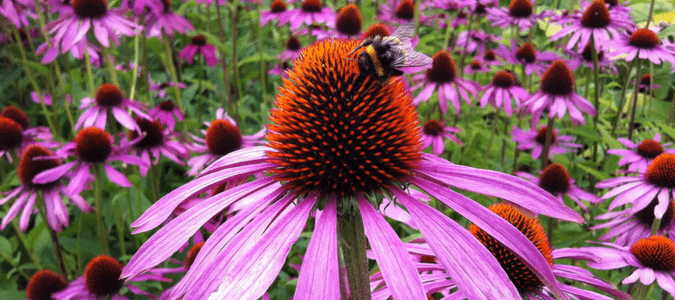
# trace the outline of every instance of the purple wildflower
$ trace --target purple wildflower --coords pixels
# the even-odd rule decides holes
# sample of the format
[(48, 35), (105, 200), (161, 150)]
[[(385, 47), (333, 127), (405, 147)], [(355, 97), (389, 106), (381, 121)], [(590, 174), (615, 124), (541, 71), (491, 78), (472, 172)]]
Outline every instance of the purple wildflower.
[[(518, 111), (520, 108), (522, 101), (526, 100), (530, 96), (525, 89), (517, 85), (513, 74), (505, 71), (500, 71), (495, 74), (491, 83), (483, 88), (484, 93), (480, 100), (481, 109), (483, 108), (489, 103), (496, 109), (501, 109), (502, 105), (506, 113), (510, 118), (512, 111)], [(515, 110), (512, 107), (512, 98), (515, 103)]]
[(296, 36), (290, 36), (286, 43), (286, 50), (284, 50), (281, 54), (277, 56), (277, 58), (283, 61), (292, 61), (300, 57), (300, 54), (302, 50), (302, 46), (300, 42)]
[(540, 75), (546, 70), (546, 66), (559, 57), (557, 55), (551, 52), (542, 52), (536, 51), (533, 45), (529, 43), (525, 43), (517, 49), (516, 44), (514, 40), (511, 40), (511, 48), (509, 49), (505, 46), (500, 44), (498, 49), (495, 49), (495, 53), (502, 58), (508, 63), (514, 65), (519, 65), (523, 67), (527, 75), (530, 75), (534, 72)]
[(567, 196), (580, 206), (584, 211), (588, 212), (588, 207), (580, 200), (584, 200), (594, 204), (600, 201), (595, 195), (587, 192), (575, 185), (575, 180), (571, 178), (567, 170), (561, 165), (557, 163), (551, 163), (544, 170), (540, 172), (540, 176), (536, 177), (526, 172), (517, 172), (514, 174), (527, 179), (558, 198), (561, 201), (563, 201), (563, 196)]
[(174, 140), (179, 135), (172, 130), (163, 128), (159, 121), (153, 121), (136, 117), (136, 123), (140, 126), (142, 136), (136, 131), (129, 131), (127, 140), (120, 143), (120, 147), (129, 148), (139, 156), (145, 164), (139, 165), (142, 176), (145, 176), (150, 166), (158, 164), (161, 156), (164, 156), (181, 165), (185, 165), (183, 160), (189, 157), (189, 150), (181, 143)]
[(279, 26), (289, 23), (290, 19), (286, 13), (287, 11), (287, 7), (286, 3), (282, 0), (274, 0), (271, 4), (270, 11), (262, 11), (260, 14), (260, 26), (264, 26), (267, 23), (275, 19), (277, 19)]
[(661, 134), (657, 133), (653, 139), (647, 139), (643, 141), (638, 145), (625, 138), (618, 138), (618, 141), (629, 149), (611, 149), (607, 151), (610, 154), (621, 156), (621, 160), (618, 163), (619, 166), (629, 165), (628, 168), (629, 172), (645, 173), (649, 165), (658, 156), (663, 153), (668, 153), (675, 154), (675, 148), (663, 149), (673, 143), (660, 144)]
[(105, 130), (108, 110), (112, 110), (112, 114), (121, 125), (130, 130), (140, 131), (140, 129), (132, 117), (127, 111), (127, 108), (139, 116), (146, 119), (151, 119), (144, 111), (143, 105), (139, 102), (129, 99), (123, 97), (123, 92), (115, 85), (106, 83), (100, 86), (97, 91), (94, 98), (87, 97), (82, 99), (79, 109), (83, 111), (75, 125), (75, 129), (86, 127), (95, 126)]
[(283, 17), (288, 19), (290, 23), (290, 28), (292, 31), (300, 28), (304, 24), (310, 26), (316, 24), (330, 24), (335, 22), (335, 14), (330, 7), (324, 7), (320, 0), (304, 0), (301, 5), (301, 8), (287, 11)]
[(512, 26), (517, 26), (522, 31), (533, 28), (538, 21), (551, 16), (551, 12), (544, 11), (538, 14), (533, 14), (533, 7), (530, 0), (512, 0), (508, 7), (509, 8), (486, 8), (488, 12), (487, 19), (492, 22), (492, 26), (506, 29)]
[(186, 34), (188, 30), (194, 30), (194, 28), (190, 22), (190, 21), (174, 13), (171, 9), (172, 1), (170, 0), (154, 0), (157, 1), (161, 1), (162, 8), (160, 11), (156, 12), (151, 11), (146, 21), (148, 25), (147, 35), (151, 37), (161, 37), (163, 32), (170, 36), (173, 36), (174, 31)]
[(210, 67), (213, 67), (221, 61), (216, 57), (216, 50), (215, 46), (207, 44), (206, 37), (199, 35), (191, 37), (191, 43), (185, 46), (180, 52), (179, 56), (181, 59), (186, 60), (191, 64), (193, 63), (194, 56), (200, 53), (203, 55), (206, 62)]
[[(654, 209), (659, 200), (655, 198), (644, 208), (636, 212), (631, 212), (633, 209), (627, 208), (622, 210), (609, 212), (597, 216), (596, 220), (606, 220), (606, 222), (601, 224), (595, 225), (589, 229), (595, 230), (610, 229), (597, 239), (601, 241), (609, 241), (615, 237), (614, 243), (623, 246), (628, 246), (634, 244), (637, 240), (651, 236), (651, 230), (654, 223)], [(675, 222), (673, 222), (675, 215), (675, 200), (671, 199), (665, 213), (660, 222), (657, 235), (675, 236)]]
[(444, 138), (450, 139), (456, 143), (462, 145), (462, 142), (452, 133), (457, 133), (461, 131), (457, 128), (446, 126), (445, 127), (445, 123), (438, 120), (432, 120), (427, 121), (422, 128), (422, 148), (425, 149), (429, 147), (429, 146), (433, 146), (433, 154), (438, 156), (442, 154), (444, 150), (445, 146)]
[(166, 96), (166, 91), (168, 87), (175, 87), (177, 86), (182, 89), (187, 88), (187, 87), (188, 86), (181, 82), (176, 83), (172, 81), (163, 82), (159, 83), (153, 81), (149, 73), (148, 76), (148, 81), (150, 86), (150, 90), (152, 91), (156, 91), (157, 92), (156, 97), (163, 98)]
[(641, 59), (647, 59), (658, 66), (663, 62), (669, 62), (675, 66), (675, 54), (662, 46), (661, 41), (655, 33), (648, 29), (641, 28), (637, 30), (630, 35), (624, 34), (618, 36), (614, 39), (605, 43), (612, 51), (609, 57), (615, 57), (625, 55), (625, 61), (632, 61), (637, 57)]
[(24, 149), (28, 146), (34, 144), (49, 148), (54, 148), (61, 145), (57, 142), (52, 141), (52, 135), (48, 127), (31, 127), (28, 115), (20, 109), (10, 104), (0, 112), (0, 158), (5, 156), (11, 164), (13, 162), (11, 152), (12, 150), (20, 157)]
[(501, 40), (501, 37), (494, 35), (486, 33), (480, 30), (473, 30), (471, 31), (463, 31), (458, 34), (457, 39), (455, 45), (463, 47), (465, 52), (472, 53), (474, 52), (483, 53), (486, 51), (486, 46), (491, 43), (497, 41)]
[(0, 4), (0, 15), (4, 16), (8, 20), (16, 27), (20, 29), (28, 26), (29, 22), (27, 17), (29, 16), (35, 20), (38, 16), (34, 13), (35, 9), (35, 2), (30, 0), (13, 0), (11, 1), (3, 1)]
[[(511, 132), (512, 140), (518, 144), (517, 149), (522, 150), (532, 150), (532, 159), (538, 159), (542, 152), (545, 141), (547, 128), (547, 125), (543, 125), (537, 130), (532, 128), (527, 131), (524, 131), (519, 128), (514, 126)], [(549, 155), (551, 159), (554, 153), (557, 154), (563, 154), (568, 152), (575, 151), (575, 148), (583, 148), (581, 144), (572, 143), (573, 137), (571, 136), (558, 136), (558, 129), (554, 129), (552, 137)]]
[(184, 120), (184, 115), (177, 106), (175, 106), (173, 102), (169, 100), (161, 101), (159, 105), (149, 111), (149, 115), (157, 119), (160, 123), (165, 124), (170, 131), (174, 130), (176, 122), (175, 119), (181, 122)]

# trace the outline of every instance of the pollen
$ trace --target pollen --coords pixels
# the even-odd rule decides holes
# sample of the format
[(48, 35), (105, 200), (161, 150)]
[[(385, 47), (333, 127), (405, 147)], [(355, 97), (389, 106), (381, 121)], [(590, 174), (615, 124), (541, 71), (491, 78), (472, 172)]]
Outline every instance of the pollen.
[(8, 118), (14, 121), (20, 125), (23, 130), (30, 129), (30, 123), (28, 115), (24, 111), (17, 107), (12, 105), (9, 105), (3, 109), (0, 113), (0, 117)]
[(54, 158), (43, 158), (55, 155), (53, 152), (42, 146), (33, 144), (28, 146), (22, 153), (19, 163), (17, 174), (23, 185), (36, 190), (43, 190), (43, 191), (51, 189), (58, 181), (51, 182), (46, 184), (34, 184), (32, 181), (36, 175), (44, 171), (57, 167), (61, 165), (61, 160)]
[(290, 36), (286, 43), (286, 48), (289, 50), (293, 51), (297, 51), (301, 50), (302, 46), (298, 38), (294, 36)]
[(242, 144), (242, 136), (239, 128), (235, 125), (229, 122), (228, 120), (219, 119), (213, 121), (209, 127), (206, 134), (206, 143), (211, 153), (216, 155), (223, 156), (241, 148)]
[(663, 153), (663, 148), (661, 144), (660, 143), (650, 139), (647, 139), (642, 142), (638, 145), (637, 150), (638, 154), (644, 158), (649, 159), (653, 159)]
[(584, 27), (589, 28), (603, 28), (607, 27), (610, 23), (610, 14), (606, 3), (602, 0), (595, 0), (586, 10), (583, 14), (581, 19), (581, 23)]
[(76, 154), (82, 161), (95, 164), (105, 162), (111, 153), (113, 149), (112, 145), (113, 141), (112, 136), (100, 128), (93, 127), (82, 129), (75, 138), (76, 148)]
[(648, 29), (640, 28), (631, 35), (629, 40), (629, 44), (635, 47), (645, 49), (651, 49), (662, 43), (654, 32)]
[(432, 67), (426, 70), (426, 76), (429, 81), (437, 83), (443, 83), (452, 82), (455, 78), (457, 73), (457, 69), (454, 60), (450, 54), (450, 53), (444, 50), (437, 52), (433, 57)]
[(205, 46), (207, 43), (207, 38), (201, 35), (196, 35), (191, 38), (191, 43), (192, 45), (201, 46)]
[(405, 20), (412, 20), (414, 17), (415, 9), (415, 5), (413, 1), (409, 0), (402, 0), (396, 9), (395, 13), (397, 18)]
[(390, 36), (392, 32), (391, 31), (385, 24), (381, 23), (377, 23), (372, 25), (368, 28), (364, 34), (364, 38), (373, 38), (377, 36), (383, 37), (388, 36)]
[(395, 76), (382, 82), (371, 76), (360, 76), (357, 60), (358, 53), (349, 53), (361, 43), (357, 40), (329, 39), (320, 41), (304, 49), (303, 54), (288, 74), (276, 98), (276, 108), (271, 111), (268, 139), (275, 150), (267, 153), (279, 167), (273, 171), (284, 186), (303, 194), (314, 192), (324, 195), (336, 195), (347, 197), (371, 193), (406, 180), (421, 157), (421, 131), (411, 96), (403, 81)]
[(172, 101), (168, 100), (160, 102), (159, 107), (162, 111), (172, 112), (174, 110), (175, 106), (175, 105)]
[(496, 61), (496, 56), (493, 50), (489, 49), (491, 50), (488, 50), (484, 53), (483, 58), (486, 61)]
[[(649, 228), (652, 226), (655, 218), (655, 214), (654, 212), (655, 208), (658, 203), (658, 198), (654, 198), (646, 207), (635, 213), (635, 217), (640, 223)], [(662, 230), (670, 225), (672, 221), (675, 217), (675, 200), (671, 199), (664, 214), (661, 219), (659, 230)]]
[(312, 13), (321, 12), (322, 8), (322, 4), (320, 0), (306, 0), (302, 2), (301, 7), (302, 11), (308, 13)]
[(88, 18), (93, 19), (99, 18), (107, 14), (108, 0), (71, 0), (71, 5), (76, 15), (82, 19)]
[(431, 119), (426, 122), (423, 126), (423, 132), (428, 135), (435, 136), (439, 136), (444, 130), (444, 124), (440, 121), (439, 120)]
[(526, 18), (532, 15), (533, 9), (532, 5), (530, 1), (531, 0), (512, 0), (508, 7), (509, 11), (509, 15), (516, 18)]
[(675, 269), (675, 242), (664, 236), (655, 235), (650, 237), (641, 239), (634, 243), (631, 248), (630, 251), (642, 265), (650, 268), (656, 271), (664, 271), (669, 272)]
[[(590, 62), (594, 61), (593, 60), (592, 55), (592, 51), (591, 44), (589, 41), (584, 48), (584, 49), (581, 54), (585, 61)], [(604, 57), (604, 51), (600, 51), (597, 53), (598, 57), (598, 61), (601, 61)]]
[(663, 153), (655, 158), (653, 162), (649, 165), (645, 174), (647, 181), (659, 187), (670, 188), (675, 188), (675, 154)]
[(528, 63), (532, 63), (535, 62), (536, 58), (536, 52), (532, 44), (528, 43), (524, 43), (516, 52), (516, 56), (515, 54), (517, 60)]
[[(546, 138), (547, 126), (542, 126), (537, 132), (535, 139), (538, 144), (543, 145), (545, 144)], [(557, 135), (554, 130), (552, 133), (551, 144), (552, 144), (556, 141)]]
[(574, 92), (575, 84), (575, 80), (573, 72), (571, 70), (563, 60), (557, 60), (550, 65), (544, 73), (540, 82), (540, 89), (544, 92), (551, 95), (568, 95)]
[[(135, 144), (134, 147), (140, 149), (149, 149), (157, 147), (163, 144), (164, 138), (163, 130), (162, 126), (157, 120), (153, 121), (142, 118), (137, 117), (135, 120), (141, 130), (145, 135), (142, 139)], [(129, 131), (128, 136), (128, 140), (133, 140), (139, 137), (138, 131)]]
[(26, 288), (26, 298), (32, 300), (51, 300), (53, 294), (66, 288), (68, 284), (67, 280), (64, 276), (50, 270), (40, 270), (32, 276)]
[(110, 296), (117, 294), (124, 284), (124, 280), (119, 279), (123, 267), (121, 263), (112, 257), (105, 255), (101, 255), (92, 259), (86, 267), (84, 273), (85, 283), (88, 291), (93, 294), (99, 297)]
[[(475, 225), (470, 225), (470, 232), (493, 254), (516, 287), (520, 292), (535, 290), (540, 288), (544, 285), (539, 278), (510, 250), (508, 249), (500, 242)], [(527, 237), (537, 248), (548, 262), (550, 266), (553, 266), (552, 250), (548, 239), (543, 228), (536, 219), (531, 218), (525, 215), (510, 205), (505, 203), (498, 203), (490, 206), (489, 209), (513, 225)]]
[(360, 33), (363, 25), (363, 20), (359, 9), (356, 5), (350, 4), (340, 10), (336, 20), (336, 29), (341, 33), (350, 36), (354, 36)]
[(185, 264), (187, 269), (189, 270), (191, 266), (194, 262), (196, 258), (196, 257), (202, 248), (205, 243), (206, 242), (201, 242), (199, 243), (194, 245), (189, 251), (185, 259)]
[(107, 83), (100, 86), (97, 90), (95, 94), (95, 99), (98, 105), (104, 107), (108, 107), (119, 106), (123, 101), (123, 92), (117, 85)]
[(270, 11), (273, 13), (279, 13), (284, 12), (287, 10), (287, 6), (285, 2), (282, 0), (276, 0), (271, 3)]
[(571, 179), (568, 172), (562, 165), (557, 163), (554, 163), (547, 166), (543, 171), (540, 176), (539, 180), (539, 186), (551, 194), (557, 196), (558, 194), (567, 192), (570, 187), (571, 183)]
[(515, 83), (515, 79), (511, 73), (504, 71), (498, 71), (494, 76), (492, 80), (492, 84), (495, 86), (508, 89), (508, 88), (512, 87)]
[(0, 151), (4, 151), (20, 147), (23, 140), (22, 127), (17, 123), (13, 120), (5, 117), (0, 117)]

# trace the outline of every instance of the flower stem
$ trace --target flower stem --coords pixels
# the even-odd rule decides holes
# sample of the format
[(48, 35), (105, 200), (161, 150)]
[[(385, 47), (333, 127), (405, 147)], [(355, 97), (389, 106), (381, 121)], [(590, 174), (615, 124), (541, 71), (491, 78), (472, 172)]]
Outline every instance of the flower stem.
[[(41, 265), (39, 257), (37, 257), (30, 247), (29, 247), (27, 243), (25, 234), (21, 231), (20, 227), (16, 218), (9, 222), (13, 225), (12, 226), (16, 233), (17, 238), (18, 238), (20, 243), (24, 248), (35, 265), (37, 269), (43, 269), (43, 266)], [(5, 215), (7, 215), (7, 211), (5, 211)]]
[(107, 230), (103, 216), (102, 189), (102, 169), (101, 165), (95, 165), (95, 194), (96, 216), (97, 220), (98, 236), (102, 249), (102, 254), (107, 255), (109, 254), (107, 239)]
[[(141, 39), (140, 35), (136, 35), (134, 38), (134, 67), (132, 73), (132, 81), (129, 94), (129, 99), (134, 99), (135, 94), (138, 75), (138, 71), (139, 67), (138, 68), (140, 49), (140, 39)], [(150, 100), (149, 98), (148, 101)]]
[[(124, 226), (124, 218), (121, 214), (124, 210), (124, 205), (122, 201), (118, 201), (113, 203), (116, 223), (116, 227), (117, 237), (121, 251), (122, 257), (126, 257), (127, 255), (125, 240), (124, 235), (124, 231), (126, 226)], [(124, 193), (129, 193), (127, 188)]]
[[(596, 111), (594, 118), (594, 125), (597, 129), (600, 111), (600, 104), (599, 100), (600, 96), (599, 66), (598, 60), (599, 61), (597, 49), (596, 48), (594, 36), (591, 36), (591, 48), (593, 64), (594, 86), (594, 104)], [(592, 161), (597, 161), (598, 145), (598, 141), (594, 141), (592, 149)], [(590, 185), (595, 187), (595, 184)]]
[(356, 207), (352, 211), (338, 217), (338, 233), (341, 239), (341, 247), (347, 272), (347, 276), (351, 298), (352, 299), (367, 300), (371, 300), (369, 273), (368, 259), (366, 255), (366, 247), (367, 243), (362, 220), (360, 213)]
[(499, 108), (495, 114), (493, 119), (493, 123), (491, 129), (491, 133), (489, 139), (488, 144), (484, 158), (483, 163), (481, 168), (485, 168), (487, 160), (489, 156), (490, 152), (493, 142), (495, 134), (497, 130), (497, 126), (499, 118), (499, 114), (501, 109), (501, 107)]
[(174, 82), (175, 83), (173, 87), (176, 99), (177, 105), (178, 103), (179, 110), (184, 111), (182, 103), (181, 98), (180, 90), (178, 86), (178, 75), (174, 64), (171, 43), (168, 35), (163, 31), (162, 33), (165, 46), (166, 55), (167, 59), (167, 66)]
[[(229, 69), (227, 68), (226, 57), (221, 51), (222, 56), (221, 58), (221, 62), (223, 70), (224, 81), (225, 87), (225, 94), (223, 98), (222, 106), (225, 107), (227, 102), (227, 110), (231, 112), (233, 108), (232, 105), (232, 101), (230, 89)], [(218, 20), (218, 24), (219, 34), (220, 41), (224, 41), (224, 30), (221, 10), (221, 6), (216, 3), (216, 11)]]
[[(54, 246), (56, 256), (59, 263), (61, 269), (62, 275), (68, 278), (68, 274), (66, 265), (63, 256), (59, 241), (58, 240), (58, 234), (48, 223), (46, 226), (50, 234), (51, 239)], [(46, 223), (47, 217), (44, 206), (45, 206), (44, 196), (42, 192), (38, 192), (38, 198), (36, 204), (38, 211), (42, 218)]]
[(556, 219), (552, 217), (548, 217), (548, 222), (547, 233), (548, 239), (552, 244), (553, 240), (554, 228), (556, 224)]
[(241, 79), (238, 65), (237, 44), (237, 27), (239, 14), (238, 12), (239, 0), (234, 0), (232, 4), (231, 30), (232, 40), (232, 63), (231, 65), (233, 69), (233, 85), (234, 95), (233, 97), (234, 101), (233, 106), (234, 104), (234, 119), (239, 123), (239, 113), (238, 102), (242, 93)]
[[(257, 26), (257, 34), (259, 50), (259, 56), (260, 78), (262, 89), (262, 94), (263, 102), (268, 102), (267, 89), (267, 74), (265, 62), (263, 58), (264, 54), (263, 30), (258, 21)], [(258, 19), (260, 19), (260, 14), (262, 7), (259, 3), (257, 6), (257, 11)]]
[(83, 63), (84, 63), (87, 74), (89, 88), (91, 93), (92, 97), (95, 95), (96, 89), (94, 82), (94, 78), (91, 65), (91, 61), (90, 56), (88, 52), (88, 47), (85, 42), (84, 55), (84, 59)]
[(150, 168), (151, 176), (151, 180), (153, 195), (153, 203), (158, 200), (159, 200), (160, 194), (159, 180), (160, 180), (159, 170), (157, 166), (153, 164)]
[(105, 60), (108, 71), (109, 71), (112, 83), (117, 86), (120, 87), (119, 82), (117, 75), (116, 70), (113, 64), (112, 58), (111, 58), (107, 48), (103, 46), (101, 46), (102, 54)]
[(653, 17), (653, 13), (655, 4), (655, 0), (651, 0), (649, 13), (648, 16), (645, 26), (645, 28), (649, 28), (650, 22), (652, 21)]
[(656, 218), (654, 218), (653, 223), (651, 229), (651, 235), (657, 235), (660, 228), (661, 223), (662, 219)]
[(549, 117), (545, 139), (544, 147), (541, 155), (541, 168), (542, 170), (546, 168), (546, 167), (549, 163), (549, 154), (552, 141), (554, 118)]
[(630, 81), (629, 80), (632, 69), (633, 64), (635, 60), (631, 61), (630, 61), (628, 66), (626, 75), (626, 79), (622, 88), (619, 105), (617, 108), (617, 113), (612, 129), (611, 134), (613, 137), (618, 126), (619, 120), (620, 122), (622, 111), (623, 113), (623, 108), (625, 101), (626, 90), (628, 85)]
[(636, 113), (638, 103), (639, 85), (639, 81), (641, 69), (641, 60), (638, 59), (640, 58), (636, 58), (637, 62), (637, 71), (635, 79), (634, 89), (633, 100), (633, 105), (631, 115), (631, 119), (629, 127), (629, 132), (628, 139), (631, 140), (632, 138), (633, 133), (634, 129), (634, 124)]

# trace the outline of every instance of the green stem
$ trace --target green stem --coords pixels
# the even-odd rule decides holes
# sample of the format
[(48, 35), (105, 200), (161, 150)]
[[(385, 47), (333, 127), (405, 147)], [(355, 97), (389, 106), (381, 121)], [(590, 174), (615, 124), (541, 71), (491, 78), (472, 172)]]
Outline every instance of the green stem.
[(102, 193), (103, 195), (102, 186), (102, 166), (98, 165), (95, 168), (95, 194), (96, 216), (97, 220), (98, 236), (99, 242), (102, 248), (102, 254), (106, 255), (110, 254), (109, 253), (107, 238), (107, 230), (103, 216), (103, 211)]
[(497, 130), (498, 118), (499, 120), (499, 114), (501, 107), (499, 108), (495, 114), (493, 119), (493, 123), (491, 129), (491, 133), (489, 139), (488, 144), (484, 158), (484, 160), (481, 168), (485, 168), (488, 157), (489, 157), (495, 134)]
[(555, 218), (549, 217), (548, 218), (548, 223), (547, 232), (548, 240), (552, 242), (553, 240), (554, 228), (556, 224), (557, 223)]
[(630, 81), (629, 80), (633, 65), (635, 61), (635, 60), (631, 61), (630, 60), (627, 70), (625, 82), (624, 82), (620, 96), (620, 100), (619, 105), (617, 108), (617, 113), (612, 129), (611, 134), (613, 137), (615, 133), (623, 111), (623, 108), (625, 101), (626, 90)]
[(352, 211), (338, 217), (338, 233), (341, 239), (341, 247), (347, 271), (347, 278), (351, 295), (351, 299), (367, 300), (371, 300), (368, 260), (366, 253), (366, 249), (367, 245), (363, 222), (358, 208), (354, 208)]
[(239, 111), (238, 102), (243, 94), (240, 73), (238, 64), (237, 43), (237, 39), (238, 35), (237, 33), (238, 15), (238, 10), (239, 0), (234, 0), (232, 4), (231, 32), (232, 38), (232, 64), (234, 79), (233, 77), (234, 93), (234, 118), (238, 123), (239, 119)]
[(58, 235), (56, 231), (48, 224), (44, 206), (44, 196), (42, 192), (38, 192), (38, 198), (36, 202), (36, 206), (40, 215), (45, 223), (48, 231), (49, 231), (52, 242), (54, 246), (55, 253), (60, 266), (62, 275), (68, 278), (68, 273), (66, 265), (63, 256), (62, 250), (58, 239)]
[[(20, 227), (16, 218), (9, 222), (13, 225), (12, 226), (16, 233), (17, 238), (18, 238), (20, 243), (28, 254), (32, 261), (35, 265), (37, 269), (43, 269), (43, 266), (41, 265), (39, 257), (37, 257), (30, 247), (28, 247), (25, 234), (21, 231)], [(8, 212), (5, 212), (5, 216), (6, 214)]]
[(661, 224), (661, 219), (657, 218), (654, 218), (653, 223), (651, 229), (651, 235), (657, 235)]
[(111, 79), (112, 83), (117, 86), (120, 87), (115, 67), (114, 67), (112, 59), (109, 54), (108, 49), (103, 46), (101, 46), (102, 54), (104, 57)]
[(150, 167), (153, 196), (153, 202), (159, 200), (160, 194), (160, 188), (159, 183), (160, 177), (158, 168), (155, 164)]
[[(124, 230), (126, 226), (124, 224), (124, 218), (120, 213), (124, 211), (123, 203), (122, 201), (118, 201), (113, 203), (116, 223), (116, 227), (117, 237), (119, 244), (122, 256), (123, 257), (127, 257), (126, 245), (124, 235)], [(128, 193), (128, 189), (124, 190)]]
[(646, 23), (644, 28), (649, 28), (650, 22), (652, 21), (653, 17), (654, 8), (655, 4), (655, 0), (651, 0), (649, 13), (648, 16)]
[(2, 251), (0, 251), (0, 256), (3, 260), (8, 262), (13, 268), (15, 270), (28, 281), (31, 279), (31, 276), (27, 275), (23, 270), (21, 267), (22, 265), (18, 263), (10, 256), (6, 254)]
[(598, 119), (600, 112), (599, 102), (600, 94), (599, 71), (598, 55), (597, 50), (595, 46), (594, 35), (591, 38), (591, 47), (593, 64), (594, 70), (593, 69), (594, 81), (595, 86), (594, 89), (595, 93), (594, 94), (594, 102), (596, 110), (596, 114), (594, 117), (594, 123), (597, 128)]
[[(132, 81), (129, 94), (129, 99), (134, 99), (136, 88), (139, 66), (138, 68), (140, 49), (140, 39), (141, 39), (140, 35), (136, 35), (134, 38), (134, 67), (132, 73)], [(149, 98), (148, 101), (150, 100)]]
[[(225, 85), (225, 94), (222, 101), (222, 107), (227, 107), (228, 112), (233, 111), (232, 100), (230, 88), (230, 84), (229, 71), (226, 61), (226, 55), (222, 52), (221, 58), (221, 62), (223, 70), (224, 81)], [(224, 41), (224, 31), (223, 20), (221, 10), (221, 6), (216, 4), (216, 11), (218, 20), (218, 24), (219, 34), (220, 41)]]
[(178, 86), (178, 75), (174, 64), (171, 43), (168, 35), (163, 30), (162, 34), (165, 47), (167, 62), (167, 66), (174, 82), (174, 86), (173, 89), (175, 94), (177, 105), (178, 103), (179, 110), (184, 111), (182, 103), (181, 98), (180, 90)]
[(88, 79), (88, 83), (91, 95), (94, 96), (96, 91), (96, 88), (94, 82), (94, 78), (91, 65), (91, 60), (88, 52), (88, 48), (85, 42), (84, 57), (84, 62), (87, 74)]
[(639, 87), (639, 83), (641, 68), (641, 61), (640, 59), (636, 57), (637, 63), (637, 71), (635, 79), (634, 90), (633, 101), (633, 105), (631, 115), (631, 119), (630, 123), (628, 139), (631, 140), (632, 138), (633, 133), (634, 129), (634, 124), (636, 113), (638, 102)]
[[(262, 37), (263, 36), (262, 27), (259, 23), (255, 23), (257, 24), (257, 34), (259, 49), (259, 55), (260, 79), (262, 87), (262, 92), (263, 102), (268, 101), (267, 92), (267, 74), (265, 62), (263, 58), (264, 54), (264, 45)], [(262, 7), (261, 5), (257, 5), (257, 10), (258, 16), (257, 20), (259, 18)]]

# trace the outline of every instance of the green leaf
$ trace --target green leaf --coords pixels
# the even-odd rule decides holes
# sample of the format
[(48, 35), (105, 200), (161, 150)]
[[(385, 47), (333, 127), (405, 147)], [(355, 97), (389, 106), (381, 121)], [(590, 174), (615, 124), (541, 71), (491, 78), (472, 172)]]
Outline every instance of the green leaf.
[(594, 169), (593, 167), (587, 166), (581, 163), (575, 165), (590, 174), (597, 179), (601, 180), (605, 180), (611, 177), (607, 174)]

